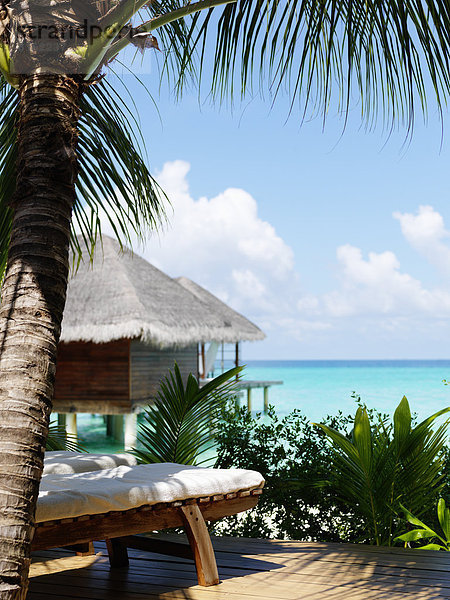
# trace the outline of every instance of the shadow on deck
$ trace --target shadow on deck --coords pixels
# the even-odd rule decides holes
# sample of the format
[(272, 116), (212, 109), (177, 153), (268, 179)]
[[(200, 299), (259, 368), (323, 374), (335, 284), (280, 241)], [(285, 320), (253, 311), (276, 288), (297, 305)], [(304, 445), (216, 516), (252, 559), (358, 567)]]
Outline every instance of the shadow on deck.
[(70, 600), (81, 599), (104, 600), (188, 599), (193, 600), (273, 600), (277, 599), (290, 600), (426, 600), (450, 598), (450, 556), (444, 553), (343, 544), (331, 544), (228, 538), (213, 538), (221, 582), (218, 586), (203, 588), (196, 584), (196, 575), (192, 561), (130, 550), (130, 568), (110, 570), (105, 544), (97, 544), (95, 556), (78, 557), (64, 550), (43, 551), (35, 553), (31, 571), (29, 600)]

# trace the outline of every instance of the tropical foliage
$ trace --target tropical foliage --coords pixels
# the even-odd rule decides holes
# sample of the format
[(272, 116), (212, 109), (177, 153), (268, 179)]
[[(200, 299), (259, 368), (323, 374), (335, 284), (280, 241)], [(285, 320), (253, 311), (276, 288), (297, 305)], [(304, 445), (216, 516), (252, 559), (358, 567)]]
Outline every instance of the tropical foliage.
[[(77, 151), (79, 167), (79, 175), (76, 182), (77, 200), (74, 206), (73, 228), (81, 232), (86, 248), (92, 250), (95, 241), (101, 232), (99, 212), (105, 214), (121, 244), (129, 241), (132, 231), (141, 236), (146, 229), (156, 229), (164, 216), (164, 195), (150, 174), (142, 142), (139, 138), (139, 126), (121, 95), (106, 82), (101, 86), (88, 86), (82, 98)], [(17, 119), (18, 99), (15, 90), (7, 90), (3, 80), (4, 99), (0, 107), (0, 278), (4, 272), (10, 235), (12, 214), (9, 204), (15, 186), (17, 153), (14, 123)], [(77, 236), (72, 231), (72, 243), (76, 257), (82, 252)], [(109, 108), (115, 104), (114, 112)]]
[(337, 430), (324, 424), (318, 425), (331, 441), (333, 450), (331, 469), (335, 489), (340, 499), (351, 503), (356, 513), (363, 521), (373, 543), (379, 545), (391, 545), (399, 532), (400, 502), (409, 507), (411, 511), (420, 516), (430, 509), (441, 492), (444, 484), (441, 473), (444, 465), (443, 453), (446, 441), (448, 419), (433, 431), (432, 427), (438, 417), (450, 411), (446, 408), (434, 414), (417, 425), (413, 426), (408, 400), (404, 397), (398, 406), (391, 424), (381, 420), (371, 425), (366, 409), (360, 406), (356, 413), (350, 438)]
[(423, 540), (428, 540), (433, 539), (436, 541), (423, 545), (419, 545), (418, 548), (422, 549), (450, 551), (450, 511), (446, 506), (444, 498), (440, 498), (437, 505), (437, 515), (439, 524), (441, 528), (441, 533), (437, 533), (401, 505), (403, 511), (408, 522), (417, 528), (397, 537), (396, 540), (403, 541), (406, 545)]
[(243, 367), (232, 368), (203, 385), (199, 385), (198, 380), (190, 373), (185, 384), (177, 363), (161, 383), (154, 404), (149, 405), (144, 414), (144, 421), (140, 426), (138, 433), (138, 441), (142, 447), (132, 450), (142, 463), (171, 462), (190, 465), (200, 464), (209, 460), (214, 446), (214, 432), (225, 403), (235, 395), (236, 377)]
[[(340, 413), (325, 418), (320, 428), (314, 425), (298, 409), (280, 419), (272, 406), (267, 415), (251, 415), (245, 408), (237, 409), (230, 405), (224, 413), (217, 432), (218, 454), (217, 466), (258, 469), (266, 479), (265, 489), (256, 508), (244, 514), (228, 518), (213, 526), (216, 534), (292, 539), (329, 542), (355, 542), (376, 543), (367, 514), (362, 511), (360, 497), (344, 494), (347, 484), (344, 475), (336, 461), (341, 451), (339, 447), (327, 442), (326, 428), (343, 436), (349, 445), (353, 445), (355, 417)], [(392, 509), (394, 502), (378, 500), (382, 524), (387, 522), (387, 528), (392, 523), (393, 536), (405, 531), (400, 502), (407, 496), (414, 499), (414, 505), (420, 507), (421, 518), (435, 526), (435, 505), (440, 493), (445, 494), (449, 488), (450, 476), (450, 463), (447, 446), (438, 451), (436, 444), (441, 448), (440, 431), (432, 432), (430, 421), (425, 427), (429, 434), (423, 434), (423, 426), (417, 426), (413, 415), (410, 428), (411, 438), (418, 443), (416, 451), (408, 453), (406, 443), (402, 453), (404, 463), (398, 464), (399, 486), (394, 486), (394, 492), (399, 496), (394, 517)], [(365, 413), (369, 419), (373, 439), (389, 444), (392, 451), (393, 426), (388, 424), (388, 416), (364, 407), (359, 397), (355, 396), (358, 407), (357, 414)], [(377, 434), (380, 430), (390, 432), (390, 443)], [(402, 464), (407, 465), (411, 473), (401, 474)], [(421, 484), (429, 481), (429, 489), (425, 490)], [(363, 501), (367, 493), (361, 483)], [(407, 459), (408, 454), (416, 456), (412, 462)], [(400, 406), (407, 408), (403, 400)], [(398, 423), (399, 412), (394, 420)], [(383, 541), (389, 543), (385, 535)], [(416, 476), (422, 479), (415, 482)]]
[[(271, 406), (267, 415), (249, 413), (246, 408), (238, 408), (234, 405), (229, 405), (223, 414), (217, 430), (217, 468), (245, 468), (260, 471), (266, 481), (264, 491), (256, 507), (248, 512), (222, 520), (213, 526), (213, 531), (217, 534), (238, 536), (337, 542), (342, 541), (360, 541), (365, 539), (362, 520), (357, 516), (352, 505), (337, 498), (328, 480), (332, 455), (331, 448), (326, 442), (324, 433), (312, 425), (307, 417), (297, 409), (280, 419)], [(332, 427), (343, 430), (351, 428), (351, 417), (340, 414), (327, 417), (326, 422)]]
[[(144, 46), (146, 39), (154, 40), (150, 32), (164, 24), (159, 36), (166, 49), (164, 67), (176, 71), (180, 85), (189, 66), (187, 50), (188, 29), (180, 18), (193, 12), (224, 3), (228, 0), (208, 0), (183, 6), (174, 1), (166, 2), (164, 12), (159, 3), (147, 3), (142, 1), (135, 3), (98, 2), (97, 18), (89, 20), (89, 27), (100, 27), (102, 35), (89, 41), (89, 36), (72, 51), (80, 59), (77, 65), (70, 64), (65, 56), (59, 57), (63, 73), (65, 60), (70, 69), (66, 71), (76, 79), (83, 75), (85, 80), (79, 102), (80, 113), (77, 144), (78, 176), (75, 182), (77, 193), (73, 224), (82, 234), (87, 249), (92, 249), (101, 232), (100, 211), (105, 215), (121, 243), (130, 243), (132, 233), (142, 236), (145, 231), (155, 229), (164, 217), (164, 194), (150, 174), (138, 117), (129, 106), (133, 106), (133, 100), (122, 83), (122, 89), (117, 89), (106, 80), (97, 81), (101, 67), (114, 60), (120, 50), (129, 45)], [(0, 36), (0, 99), (0, 280), (4, 272), (11, 229), (12, 214), (10, 203), (16, 185), (17, 133), (16, 126), (20, 99), (15, 88), (19, 87), (20, 78), (13, 75), (14, 63), (7, 48), (8, 37), (5, 32), (12, 32), (18, 27), (13, 10), (7, 19), (3, 18), (2, 25), (7, 25)], [(127, 23), (132, 15), (142, 9), (148, 14), (150, 20), (131, 30)], [(65, 22), (64, 13), (53, 12), (52, 20), (62, 28)], [(82, 247), (73, 232), (71, 242), (79, 257), (82, 252)], [(81, 8), (80, 20), (87, 15), (87, 8)], [(6, 58), (2, 62), (1, 57), (6, 51)], [(105, 46), (110, 49), (105, 53)]]
[(77, 436), (74, 435), (67, 432), (65, 427), (54, 423), (50, 423), (48, 437), (47, 436), (46, 447), (46, 451), (60, 451), (87, 452), (79, 442)]

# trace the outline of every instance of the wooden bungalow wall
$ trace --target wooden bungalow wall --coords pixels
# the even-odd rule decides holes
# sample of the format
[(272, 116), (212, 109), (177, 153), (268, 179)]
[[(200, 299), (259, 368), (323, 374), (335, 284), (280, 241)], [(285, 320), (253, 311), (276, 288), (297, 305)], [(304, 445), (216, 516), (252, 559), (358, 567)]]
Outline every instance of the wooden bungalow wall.
[(120, 340), (104, 344), (96, 344), (80, 342), (60, 343), (58, 349), (58, 357), (54, 397), (54, 412), (87, 412), (109, 414), (128, 412), (130, 408), (129, 395), (129, 340)]
[(197, 345), (193, 345), (185, 348), (167, 349), (160, 349), (133, 339), (130, 346), (130, 393), (131, 401), (135, 404), (147, 404), (149, 399), (154, 398), (159, 387), (159, 383), (162, 378), (168, 374), (169, 369), (173, 369), (175, 360), (176, 361), (185, 379), (190, 372), (197, 376), (198, 366)]
[(176, 359), (184, 377), (190, 372), (197, 374), (197, 345), (179, 349), (160, 350), (136, 340), (121, 340), (104, 344), (77, 342), (59, 344), (53, 410), (60, 413), (83, 412), (106, 414), (122, 414), (131, 412), (137, 405), (145, 405), (155, 397), (161, 378), (172, 368)]

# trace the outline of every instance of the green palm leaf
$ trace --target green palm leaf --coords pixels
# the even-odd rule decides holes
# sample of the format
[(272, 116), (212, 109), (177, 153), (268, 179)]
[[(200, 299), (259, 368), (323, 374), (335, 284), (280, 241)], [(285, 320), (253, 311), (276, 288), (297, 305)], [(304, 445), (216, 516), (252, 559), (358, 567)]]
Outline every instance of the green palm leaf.
[(236, 393), (236, 377), (243, 367), (236, 367), (220, 375), (201, 387), (195, 377), (190, 373), (185, 384), (177, 363), (161, 383), (155, 402), (147, 408), (138, 435), (138, 440), (144, 449), (133, 449), (133, 453), (144, 463), (171, 462), (183, 464), (198, 464), (207, 460), (198, 460), (211, 451), (214, 445), (213, 431), (226, 401)]
[[(244, 0), (172, 21), (163, 15), (177, 14), (183, 3), (171, 0), (167, 2), (151, 2), (145, 6), (151, 21), (161, 17), (164, 24), (157, 33), (163, 48), (161, 74), (166, 74), (179, 90), (187, 79), (195, 76), (211, 64), (207, 39), (211, 34), (216, 37), (211, 82), (213, 96), (221, 98), (234, 91), (238, 80), (241, 92), (252, 91), (255, 81), (254, 74), (259, 74), (259, 86), (266, 89), (274, 100), (280, 91), (288, 91), (293, 103), (298, 100), (303, 115), (307, 109), (326, 115), (336, 86), (338, 107), (346, 113), (353, 98), (360, 98), (362, 113), (370, 124), (379, 112), (390, 120), (396, 119), (412, 128), (416, 106), (426, 112), (426, 98), (430, 89), (440, 108), (445, 105), (450, 85), (449, 51), (450, 41), (450, 15), (445, 0), (367, 2), (363, 0), (326, 0), (320, 3), (313, 0)], [(130, 243), (130, 232), (142, 233), (146, 227), (155, 228), (163, 215), (163, 196), (149, 173), (135, 134), (139, 128), (118, 94), (103, 80), (96, 85), (89, 87), (82, 102), (79, 149), (80, 171), (75, 219), (86, 241), (95, 240), (100, 231), (99, 210), (104, 209), (120, 242)], [(8, 202), (14, 189), (15, 135), (14, 127), (16, 96), (1, 76), (0, 92), (3, 109), (0, 114), (0, 271), (5, 263), (11, 217)], [(73, 236), (72, 243), (80, 253), (81, 249)]]
[[(72, 244), (75, 256), (81, 256), (82, 248), (76, 236), (76, 229), (80, 232), (87, 248), (93, 249), (96, 241), (101, 234), (100, 211), (105, 213), (120, 243), (124, 245), (131, 245), (131, 232), (141, 236), (145, 230), (155, 230), (165, 217), (164, 206), (166, 198), (149, 171), (138, 119), (108, 82), (104, 80), (97, 85), (88, 86), (80, 102), (81, 115), (79, 125), (78, 155), (80, 170), (76, 184), (77, 198), (74, 209)], [(15, 189), (16, 167), (16, 137), (15, 124), (17, 112), (17, 93), (0, 79), (0, 280), (6, 266), (12, 215), (9, 204)]]
[(422, 546), (417, 547), (422, 550), (441, 550), (450, 551), (450, 531), (449, 527), (450, 517), (450, 511), (446, 506), (444, 498), (440, 498), (437, 507), (438, 519), (443, 532), (443, 536), (441, 536), (415, 516), (401, 504), (400, 506), (404, 513), (407, 520), (410, 524), (415, 525), (418, 529), (411, 530), (401, 535), (397, 536), (396, 540), (405, 542), (405, 543), (415, 542), (422, 539), (427, 539), (434, 538), (443, 544), (432, 543)]
[(213, 67), (212, 93), (222, 99), (238, 85), (242, 92), (251, 91), (255, 83), (255, 73), (259, 75), (259, 87), (275, 98), (278, 93), (288, 91), (293, 104), (298, 101), (301, 109), (326, 114), (336, 86), (338, 108), (346, 113), (353, 99), (360, 99), (362, 113), (369, 125), (379, 111), (388, 121), (397, 120), (412, 128), (415, 108), (426, 111), (427, 87), (431, 89), (439, 107), (444, 106), (450, 86), (448, 48), (450, 40), (450, 18), (447, 3), (443, 0), (426, 0), (422, 2), (398, 0), (379, 2), (360, 0), (326, 0), (319, 2), (312, 0), (239, 0), (234, 4), (226, 5), (217, 20), (218, 8), (206, 15), (199, 13), (193, 19), (190, 31), (190, 46), (199, 49), (203, 70), (208, 61), (206, 39), (209, 34), (215, 37), (215, 51)]
[(46, 450), (53, 451), (63, 450), (77, 452), (87, 452), (79, 442), (76, 436), (67, 432), (64, 426), (50, 423), (46, 446)]
[(400, 441), (396, 438), (395, 430), (392, 442), (393, 456), (396, 463), (396, 497), (409, 507), (411, 511), (420, 516), (429, 508), (429, 499), (431, 495), (438, 496), (442, 487), (442, 475), (443, 461), (442, 452), (447, 440), (448, 419), (433, 431), (432, 426), (437, 418), (447, 413), (450, 409), (446, 408), (432, 415), (413, 428), (409, 423), (409, 433), (403, 435)]
[(447, 436), (448, 420), (433, 431), (432, 426), (437, 418), (450, 410), (446, 408), (432, 415), (416, 426), (412, 426), (411, 413), (407, 399), (403, 398), (395, 412), (392, 426), (381, 421), (371, 426), (366, 410), (358, 407), (351, 439), (324, 425), (318, 425), (327, 435), (334, 447), (334, 455), (332, 469), (336, 494), (343, 500), (350, 502), (365, 523), (373, 543), (390, 545), (398, 532), (399, 522), (398, 516), (402, 503), (419, 516), (430, 508), (442, 489), (443, 450)]
[[(80, 171), (77, 183), (78, 197), (74, 212), (76, 221), (85, 241), (95, 240), (101, 231), (99, 211), (104, 211), (120, 243), (131, 243), (130, 233), (135, 232), (139, 237), (147, 230), (155, 230), (164, 218), (164, 202), (166, 197), (150, 173), (147, 164), (144, 145), (140, 133), (140, 123), (119, 95), (107, 81), (103, 80), (100, 84), (89, 86), (81, 101), (81, 115), (79, 126), (78, 154), (80, 166)], [(80, 251), (74, 235), (72, 241), (79, 253)]]

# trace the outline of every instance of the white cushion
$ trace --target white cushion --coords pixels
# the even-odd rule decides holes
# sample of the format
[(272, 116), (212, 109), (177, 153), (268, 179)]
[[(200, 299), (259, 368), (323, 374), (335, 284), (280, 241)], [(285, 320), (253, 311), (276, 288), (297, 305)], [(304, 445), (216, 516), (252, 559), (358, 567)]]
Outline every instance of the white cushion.
[(137, 465), (137, 460), (133, 455), (124, 453), (122, 454), (108, 454), (82, 453), (67, 451), (46, 451), (44, 459), (44, 465), (43, 474), (70, 474), (86, 472), (113, 468), (121, 465), (132, 466)]
[(40, 522), (86, 515), (102, 514), (111, 511), (122, 511), (145, 505), (235, 492), (263, 487), (264, 478), (256, 471), (240, 469), (215, 469), (189, 466), (170, 463), (159, 463), (150, 465), (141, 465), (132, 467), (122, 466), (112, 469), (88, 472), (71, 475), (62, 474), (58, 475), (52, 474), (44, 475), (41, 482), (35, 522)]

